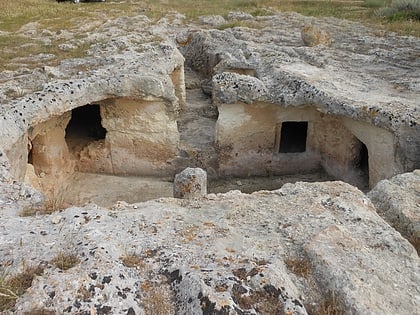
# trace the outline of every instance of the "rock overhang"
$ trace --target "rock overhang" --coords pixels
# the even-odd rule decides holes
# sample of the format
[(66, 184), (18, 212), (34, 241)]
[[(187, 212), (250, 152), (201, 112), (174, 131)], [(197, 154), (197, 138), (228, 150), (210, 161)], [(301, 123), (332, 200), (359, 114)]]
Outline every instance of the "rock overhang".
[[(156, 29), (150, 31), (151, 41), (135, 45), (146, 36), (137, 34), (123, 35), (119, 29), (120, 39), (109, 39), (109, 45), (104, 43), (94, 44), (90, 50), (90, 58), (64, 61), (54, 69), (46, 67), (45, 72), (51, 77), (42, 90), (24, 99), (14, 101), (3, 107), (4, 115), (2, 132), (5, 137), (3, 147), (11, 147), (33, 126), (51, 117), (56, 117), (77, 107), (112, 98), (128, 98), (148, 100), (161, 99), (166, 103), (168, 112), (175, 116), (181, 108), (182, 93), (175, 93), (172, 72), (182, 71), (184, 64), (200, 72), (212, 80), (212, 96), (214, 104), (227, 104), (242, 103), (250, 105), (273, 104), (282, 108), (305, 108), (310, 105), (319, 113), (362, 122), (390, 131), (396, 138), (399, 165), (393, 168), (394, 173), (415, 168), (419, 163), (417, 159), (420, 137), (418, 106), (415, 99), (419, 92), (414, 81), (404, 92), (392, 88), (396, 78), (392, 71), (399, 68), (395, 63), (397, 53), (380, 39), (372, 40), (391, 52), (380, 54), (365, 47), (372, 36), (365, 40), (358, 40), (351, 52), (348, 47), (354, 38), (338, 37), (339, 29), (344, 22), (332, 21), (330, 30), (333, 35), (333, 47), (303, 47), (298, 34), (292, 33), (302, 23), (296, 15), (289, 14), (291, 33), (287, 34), (280, 26), (285, 23), (280, 16), (254, 18), (265, 25), (259, 29), (241, 27), (225, 30), (208, 30), (190, 31), (177, 24), (173, 30), (166, 29), (164, 34), (171, 39), (163, 43), (156, 43)], [(406, 69), (410, 66), (415, 66), (416, 62), (409, 58), (401, 58), (402, 68)], [(151, 22), (138, 16), (132, 20), (143, 25)], [(398, 38), (399, 45), (409, 45), (414, 40)], [(379, 65), (378, 71), (364, 72), (369, 66)], [(415, 74), (404, 71), (407, 77), (416, 79)], [(353, 59), (358, 66), (355, 70), (349, 66)], [(76, 71), (83, 68), (84, 63), (89, 65), (86, 71)], [(121, 22), (127, 27), (127, 19), (116, 19)], [(102, 27), (101, 31), (107, 35), (110, 31)]]
[[(278, 191), (243, 194), (236, 191), (220, 195), (209, 195), (201, 200), (188, 202), (169, 198), (131, 205), (120, 201), (110, 210), (91, 205), (71, 208), (51, 216), (14, 217), (25, 201), (31, 207), (42, 199), (33, 189), (15, 181), (4, 169), (9, 169), (7, 156), (0, 154), (2, 181), (0, 207), (4, 225), (2, 250), (11, 248), (1, 259), (7, 265), (12, 253), (21, 259), (38, 260), (44, 264), (63, 248), (77, 251), (85, 261), (65, 273), (50, 266), (45, 275), (36, 279), (33, 286), (18, 303), (18, 310), (31, 311), (34, 306), (48, 306), (58, 312), (74, 307), (83, 310), (142, 311), (146, 301), (137, 292), (146, 292), (152, 282), (158, 285), (157, 292), (178, 302), (175, 307), (193, 312), (202, 310), (203, 305), (209, 309), (223, 306), (233, 311), (246, 308), (241, 302), (241, 292), (266, 292), (270, 297), (281, 298), (286, 308), (294, 305), (296, 313), (305, 314), (304, 304), (312, 299), (318, 302), (326, 297), (309, 296), (311, 289), (304, 289), (308, 281), (285, 267), (286, 259), (304, 256), (310, 263), (317, 284), (324, 292), (331, 290), (343, 299), (346, 309), (362, 314), (374, 310), (381, 312), (404, 311), (411, 314), (418, 311), (418, 256), (405, 239), (378, 216), (366, 195), (350, 185), (340, 182), (286, 185)], [(233, 62), (224, 62), (229, 54), (217, 55), (213, 81), (228, 78), (226, 87), (237, 94), (221, 92), (221, 107), (240, 103), (246, 107), (271, 104), (279, 108), (306, 109), (308, 102), (318, 112), (343, 116), (380, 127), (396, 133), (402, 128), (401, 134), (407, 135), (407, 141), (419, 141), (412, 127), (402, 124), (400, 120), (413, 116), (418, 123), (418, 110), (410, 105), (414, 90), (406, 95), (411, 101), (397, 101), (399, 107), (394, 109), (395, 123), (387, 127), (374, 107), (360, 111), (352, 100), (346, 102), (345, 93), (336, 98), (327, 98), (328, 87), (319, 87), (312, 79), (328, 72), (311, 69), (312, 77), (302, 71), (303, 65), (289, 56), (290, 66), (276, 67), (276, 76), (264, 77), (265, 68), (254, 67), (262, 59), (260, 51), (250, 54), (250, 48), (244, 56), (253, 56), (254, 61), (242, 63), (240, 50)], [(113, 70), (100, 67), (90, 75), (69, 71), (71, 79), (60, 78), (60, 70), (51, 88), (59, 87), (64, 106), (50, 105), (50, 97), (42, 91), (31, 96), (29, 109), (25, 98), (4, 107), (5, 126), (13, 129), (2, 129), (2, 144), (13, 146), (13, 139), (25, 134), (31, 126), (45, 121), (50, 116), (57, 116), (74, 108), (106, 99), (144, 97), (144, 86), (149, 86), (153, 92), (149, 99), (163, 99), (170, 112), (178, 110), (176, 94), (161, 90), (171, 85), (168, 75), (183, 64), (183, 55), (175, 53), (179, 62), (164, 65), (166, 71), (154, 66), (144, 67), (148, 60), (126, 60), (132, 53), (109, 58), (107, 62), (122, 66)], [(140, 274), (122, 262), (126, 254), (140, 255), (148, 269)], [(93, 287), (91, 301), (73, 298)], [(71, 89), (80, 82), (84, 83), (74, 100)], [(161, 55), (152, 50), (149, 55), (159, 64)], [(168, 284), (162, 281), (166, 276), (175, 291), (168, 295)], [(286, 47), (290, 54), (309, 49)], [(286, 43), (300, 46), (295, 35)], [(277, 29), (281, 37), (273, 39), (278, 43), (285, 34), (283, 29)], [(240, 284), (240, 293), (233, 291), (234, 284)], [(414, 158), (418, 152), (415, 146), (411, 146)], [(126, 285), (139, 291), (124, 291)], [(236, 33), (244, 37), (245, 32), (237, 28)], [(261, 90), (261, 94), (253, 93), (254, 86)], [(237, 36), (223, 35), (234, 41)], [(279, 78), (277, 83), (272, 83), (270, 78)], [(12, 267), (21, 268), (20, 261)], [(405, 118), (399, 111), (407, 111)], [(57, 283), (69, 284), (60, 287)], [(365, 101), (359, 107), (367, 106)], [(13, 211), (12, 219), (7, 217)]]
[[(409, 38), (405, 44), (403, 38), (400, 44), (406, 47), (405, 56), (401, 58), (401, 64), (396, 63), (398, 48), (388, 54), (376, 55), (370, 50), (360, 49), (356, 42), (351, 52), (339, 39), (331, 46), (307, 47), (286, 41), (282, 44), (283, 34), (269, 27), (256, 30), (238, 27), (225, 32), (212, 30), (195, 31), (188, 36), (184, 34), (190, 40), (180, 48), (186, 57), (186, 64), (212, 78), (213, 94), (213, 102), (219, 106), (219, 111), (227, 106), (244, 104), (251, 107), (272, 104), (281, 108), (303, 108), (311, 106), (321, 114), (346, 120), (345, 126), (353, 133), (352, 121), (364, 123), (389, 133), (386, 147), (381, 150), (395, 156), (395, 164), (387, 166), (393, 174), (419, 167), (418, 157), (420, 153), (420, 120), (418, 98), (420, 92), (416, 83), (420, 80), (414, 69), (418, 67), (416, 59), (409, 58), (416, 50), (410, 51), (405, 45), (413, 41)], [(413, 84), (400, 89), (396, 73), (412, 78)], [(355, 136), (365, 144), (372, 141), (363, 136)], [(381, 179), (391, 176), (382, 174), (377, 179)], [(232, 146), (220, 140), (221, 146)], [(371, 182), (371, 187), (377, 183), (376, 179)], [(373, 38), (368, 38), (374, 42), (379, 41)], [(382, 40), (377, 45), (384, 45)], [(266, 43), (261, 38), (267, 38)], [(353, 62), (357, 64), (355, 68)]]
[[(11, 100), (9, 104), (3, 105), (0, 109), (3, 113), (0, 123), (0, 132), (3, 139), (1, 149), (6, 152), (13, 150), (13, 146), (37, 125), (50, 119), (61, 115), (81, 106), (109, 99), (125, 98), (134, 100), (155, 101), (162, 101), (165, 105), (167, 113), (176, 117), (179, 111), (182, 102), (175, 93), (175, 83), (171, 77), (172, 72), (178, 69), (183, 69), (183, 57), (174, 45), (162, 43), (140, 53), (114, 56), (103, 63), (101, 67), (89, 72), (79, 73), (74, 73), (72, 78), (65, 78), (70, 74), (66, 73), (67, 63), (63, 63), (63, 70), (58, 66), (53, 79), (45, 83), (42, 90), (16, 100)], [(79, 68), (83, 64), (83, 60), (77, 60)], [(44, 71), (52, 72), (51, 67)], [(91, 62), (88, 57), (87, 62)], [(127, 60), (131, 60), (128, 64)]]
[[(345, 61), (338, 65), (332, 60), (324, 65), (317, 64), (315, 60), (311, 61), (305, 60), (308, 49), (312, 55), (319, 53), (321, 59), (326, 59), (335, 52), (330, 48), (306, 48), (299, 45), (283, 46), (271, 37), (271, 41), (276, 43), (278, 51), (273, 52), (275, 46), (269, 42), (262, 44), (259, 31), (249, 31), (245, 28), (235, 28), (235, 31), (226, 31), (204, 30), (191, 32), (189, 42), (180, 48), (186, 58), (186, 64), (201, 72), (213, 76), (213, 83), (216, 89), (215, 103), (233, 103), (238, 100), (248, 103), (256, 101), (266, 101), (283, 106), (304, 106), (312, 103), (322, 112), (355, 118), (395, 132), (401, 127), (409, 127), (418, 128), (420, 118), (417, 98), (420, 91), (416, 88), (401, 92), (392, 85), (392, 77), (383, 76), (381, 80), (377, 78), (382, 69), (378, 69), (378, 75), (371, 70), (367, 73), (363, 73), (364, 68), (352, 69)], [(370, 59), (365, 61), (365, 65), (384, 62), (380, 60)], [(237, 96), (230, 95), (229, 91), (218, 91), (223, 88), (233, 90)], [(247, 75), (240, 72), (248, 68), (253, 74)], [(242, 34), (247, 34), (247, 39), (241, 38)], [(411, 64), (415, 69), (416, 61)]]

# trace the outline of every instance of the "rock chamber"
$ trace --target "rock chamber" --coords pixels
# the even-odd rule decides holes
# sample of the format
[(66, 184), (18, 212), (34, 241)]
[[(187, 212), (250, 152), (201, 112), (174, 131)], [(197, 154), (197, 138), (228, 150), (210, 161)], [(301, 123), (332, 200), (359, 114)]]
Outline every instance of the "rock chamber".
[[(2, 121), (2, 131), (7, 140), (2, 147), (8, 159), (8, 173), (17, 181), (25, 181), (51, 198), (71, 194), (72, 186), (82, 185), (84, 190), (101, 183), (108, 185), (104, 177), (91, 185), (78, 181), (74, 174), (94, 174), (110, 176), (162, 179), (166, 183), (170, 182), (176, 173), (188, 166), (201, 167), (207, 171), (211, 179), (262, 177), (269, 181), (275, 176), (307, 174), (313, 172), (323, 172), (331, 178), (345, 181), (366, 191), (381, 180), (418, 167), (420, 153), (418, 119), (409, 100), (393, 99), (406, 109), (403, 113), (389, 104), (375, 104), (359, 101), (363, 93), (352, 100), (343, 92), (332, 94), (330, 86), (324, 87), (323, 75), (335, 75), (335, 69), (304, 64), (299, 56), (290, 61), (292, 53), (285, 48), (276, 55), (272, 55), (270, 44), (254, 46), (255, 38), (244, 38), (232, 31), (203, 30), (194, 32), (185, 31), (178, 34), (174, 44), (162, 43), (149, 51), (137, 53), (136, 60), (148, 60), (148, 64), (134, 70), (123, 63), (118, 68), (119, 75), (114, 74), (115, 68), (105, 68), (100, 75), (94, 74), (49, 83), (42, 91), (15, 102)], [(341, 75), (336, 82), (361, 79)], [(287, 53), (289, 62), (277, 61)], [(139, 201), (146, 197), (138, 196), (130, 201)], [(294, 50), (302, 55), (302, 49), (298, 47)], [(167, 184), (167, 191), (162, 195), (170, 195)]]

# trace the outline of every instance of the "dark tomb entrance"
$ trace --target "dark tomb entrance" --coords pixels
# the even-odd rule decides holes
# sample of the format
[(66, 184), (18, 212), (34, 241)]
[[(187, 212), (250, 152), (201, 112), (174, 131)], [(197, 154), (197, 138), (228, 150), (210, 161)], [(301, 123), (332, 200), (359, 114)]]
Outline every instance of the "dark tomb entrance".
[(366, 145), (363, 142), (359, 141), (360, 148), (359, 149), (359, 153), (355, 161), (355, 166), (358, 174), (359, 174), (362, 185), (361, 189), (364, 190), (369, 188), (369, 158), (368, 149)]
[(93, 104), (95, 105), (87, 105), (73, 109), (72, 112), (72, 117), (66, 128), (66, 136), (65, 136), (68, 147), (71, 152), (77, 152), (90, 143), (96, 141), (105, 139), (106, 135), (106, 129), (102, 125), (99, 105)]
[(306, 143), (308, 126), (308, 122), (283, 122), (281, 129), (281, 136), (280, 140), (279, 153), (297, 153), (306, 151)]

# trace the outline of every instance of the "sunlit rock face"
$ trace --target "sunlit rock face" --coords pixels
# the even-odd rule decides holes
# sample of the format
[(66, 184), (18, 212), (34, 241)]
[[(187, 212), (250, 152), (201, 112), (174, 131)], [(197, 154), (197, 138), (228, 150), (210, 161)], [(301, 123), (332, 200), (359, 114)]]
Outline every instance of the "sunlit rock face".
[[(56, 66), (0, 72), (0, 222), (0, 269), (9, 279), (27, 266), (40, 267), (31, 284), (8, 311), (20, 314), (57, 313), (144, 314), (320, 314), (332, 304), (347, 314), (419, 314), (420, 260), (418, 254), (418, 170), (420, 166), (419, 97), (419, 39), (378, 34), (360, 24), (336, 19), (315, 19), (291, 13), (257, 17), (237, 12), (228, 15), (227, 21), (247, 21), (258, 28), (237, 27), (221, 31), (212, 28), (227, 20), (220, 16), (207, 17), (191, 23), (175, 12), (155, 22), (142, 15), (108, 20), (85, 37), (93, 43), (86, 58), (63, 60)], [(232, 187), (241, 188), (256, 178), (269, 182), (282, 175), (294, 175), (297, 183), (282, 184), (281, 188), (245, 194), (235, 190), (219, 194), (211, 193), (211, 180), (235, 178)], [(315, 25), (320, 34), (328, 34), (328, 45), (307, 46), (301, 39), (304, 25)], [(181, 198), (171, 198), (174, 176), (189, 167), (197, 172), (184, 177)], [(340, 181), (305, 183), (299, 175), (321, 171)], [(31, 39), (58, 35), (42, 31), (36, 23), (25, 26)], [(75, 34), (68, 31), (62, 49), (84, 44)], [(31, 56), (28, 62), (41, 61), (41, 56)], [(64, 260), (70, 264), (65, 268), (56, 262)]]

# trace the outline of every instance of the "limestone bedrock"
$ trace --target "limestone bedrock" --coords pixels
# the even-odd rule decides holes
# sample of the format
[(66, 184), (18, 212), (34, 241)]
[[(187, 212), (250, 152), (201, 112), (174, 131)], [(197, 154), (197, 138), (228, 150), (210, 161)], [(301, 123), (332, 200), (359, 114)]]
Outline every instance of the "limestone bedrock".
[[(416, 314), (420, 309), (420, 260), (414, 248), (377, 214), (369, 199), (356, 188), (341, 182), (285, 184), (280, 190), (259, 192), (248, 195), (235, 191), (225, 194), (211, 195), (192, 201), (168, 198), (136, 204), (118, 203), (109, 210), (89, 204), (82, 208), (73, 207), (56, 214), (32, 217), (20, 217), (0, 212), (2, 224), (0, 261), (2, 266), (12, 265), (14, 273), (24, 266), (23, 262), (42, 263), (45, 267), (44, 274), (35, 278), (32, 287), (17, 301), (16, 312), (24, 312), (36, 308), (44, 308), (61, 314), (67, 309), (82, 312), (95, 308), (109, 308), (109, 314), (122, 314), (131, 307), (138, 314), (143, 314), (150, 294), (167, 296), (161, 303), (172, 305), (175, 314), (201, 314), (203, 304), (215, 313), (223, 308), (227, 314), (239, 314), (244, 311), (259, 314), (258, 310), (270, 306), (283, 313), (290, 309), (293, 314), (306, 314), (305, 308), (312, 309), (325, 298), (322, 294), (331, 291), (343, 305), (346, 314)], [(57, 253), (76, 253), (80, 262), (67, 271), (58, 270), (50, 261)], [(286, 267), (289, 261), (306, 261), (308, 270), (303, 276)], [(245, 304), (245, 295), (256, 298)]]
[[(258, 17), (237, 13), (228, 15), (227, 19), (248, 21), (257, 28), (238, 27), (222, 30), (211, 29), (226, 20), (220, 17), (209, 17), (187, 24), (183, 15), (172, 13), (155, 22), (142, 15), (110, 20), (87, 33), (82, 24), (80, 31), (47, 32), (34, 22), (19, 31), (21, 35), (46, 42), (59, 37), (63, 50), (93, 42), (86, 58), (63, 60), (57, 66), (32, 69), (26, 67), (55, 56), (33, 56), (13, 61), (21, 70), (0, 72), (0, 222), (0, 272), (7, 276), (19, 273), (27, 265), (40, 265), (44, 270), (7, 313), (155, 314), (157, 306), (167, 314), (317, 314), (323, 303), (333, 298), (347, 314), (420, 314), (420, 259), (415, 249), (395, 228), (414, 234), (418, 210), (418, 171), (404, 175), (420, 166), (419, 105), (420, 79), (419, 38), (380, 33), (358, 23), (330, 18), (317, 19), (290, 13)], [(184, 168), (199, 165), (214, 176), (255, 174), (262, 175), (323, 169), (331, 175), (364, 188), (375, 188), (369, 196), (350, 184), (340, 181), (286, 184), (281, 189), (244, 194), (236, 191), (190, 199), (162, 198), (142, 203), (118, 202), (108, 209), (89, 203), (44, 216), (45, 195), (59, 202), (56, 189), (68, 194), (68, 178), (78, 171), (123, 175), (173, 176)], [(90, 128), (84, 135), (72, 134), (78, 141), (74, 147), (68, 127), (75, 108), (84, 107), (98, 109), (91, 119), (102, 123), (107, 135), (92, 140)], [(305, 152), (281, 152), (283, 123), (303, 123)], [(300, 31), (306, 25), (315, 25), (331, 35), (331, 46), (304, 47)], [(187, 66), (193, 70), (196, 80), (188, 83), (195, 100), (206, 99), (205, 106), (192, 110), (188, 102), (184, 70)], [(52, 261), (59, 254), (78, 256), (78, 262), (68, 270), (59, 270)], [(199, 118), (206, 130), (190, 128), (189, 121)], [(29, 210), (38, 214), (21, 218), (20, 213)], [(200, 110), (206, 117), (193, 116)], [(394, 224), (396, 215), (403, 220)]]
[[(419, 91), (420, 87), (418, 54), (420, 45), (418, 38), (381, 34), (358, 23), (328, 18), (317, 19), (292, 13), (254, 17), (234, 11), (227, 20), (243, 20), (259, 27), (237, 27), (218, 31), (204, 20), (223, 21), (217, 17), (186, 23), (182, 15), (174, 13), (154, 22), (144, 16), (122, 17), (110, 20), (88, 33), (81, 29), (80, 34), (64, 32), (59, 37), (76, 47), (93, 41), (86, 58), (63, 60), (55, 67), (48, 66), (31, 70), (24, 69), (24, 60), (15, 60), (22, 63), (22, 70), (1, 72), (0, 97), (2, 118), (0, 122), (1, 150), (8, 161), (2, 165), (1, 174), (10, 180), (24, 180), (51, 196), (65, 190), (67, 181), (75, 170), (119, 175), (172, 176), (209, 152), (202, 164), (211, 167), (211, 174), (236, 176), (286, 174), (323, 169), (332, 176), (364, 189), (374, 187), (379, 181), (420, 167)], [(180, 113), (186, 112), (185, 66), (191, 67), (202, 79), (201, 88), (211, 95), (216, 119), (215, 142), (209, 144), (210, 149), (194, 150), (185, 160), (180, 127)], [(92, 141), (79, 151), (70, 151), (65, 126), (72, 110), (85, 105), (99, 105), (101, 122), (107, 133), (105, 138)], [(307, 141), (305, 151), (300, 154), (279, 153), (283, 123), (307, 121)], [(304, 25), (310, 25), (321, 32), (328, 32), (331, 36), (331, 46), (305, 47), (300, 36)], [(54, 40), (57, 35), (43, 30), (34, 22), (21, 30), (22, 36)]]
[(410, 239), (417, 239), (418, 243), (420, 239), (420, 170), (415, 170), (414, 172), (402, 174), (396, 176), (389, 180), (383, 180), (372, 190), (368, 193), (368, 197), (372, 200), (380, 215), (404, 236)]

